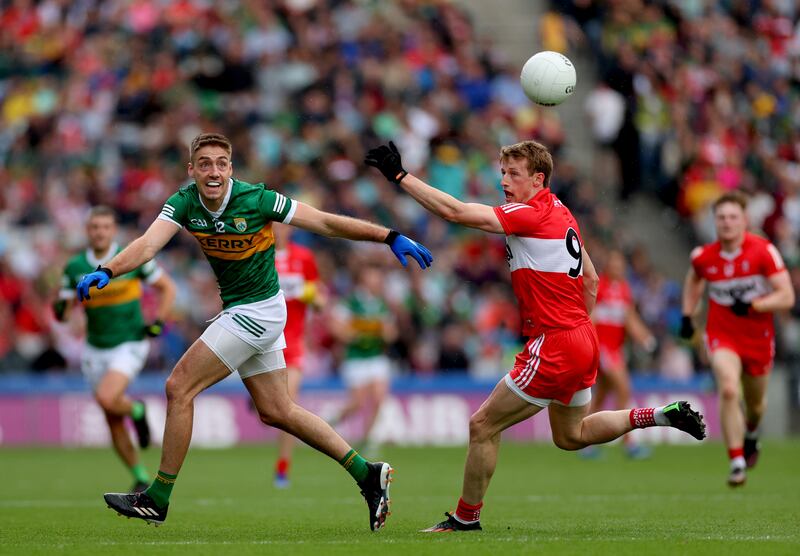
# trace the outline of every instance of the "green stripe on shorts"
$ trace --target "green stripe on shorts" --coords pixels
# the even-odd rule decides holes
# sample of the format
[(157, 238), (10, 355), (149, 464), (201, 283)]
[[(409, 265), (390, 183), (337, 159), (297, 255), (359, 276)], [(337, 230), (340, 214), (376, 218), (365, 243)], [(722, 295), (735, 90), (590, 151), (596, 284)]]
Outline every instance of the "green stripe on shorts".
[(241, 314), (236, 314), (242, 319), (244, 319), (244, 321), (249, 323), (253, 328), (263, 334), (266, 330), (263, 326), (261, 326), (258, 322), (251, 318)]
[(234, 321), (238, 324), (244, 329), (256, 337), (260, 337), (261, 333), (256, 330), (253, 326), (243, 319), (242, 320), (241, 315), (231, 313), (232, 317)]

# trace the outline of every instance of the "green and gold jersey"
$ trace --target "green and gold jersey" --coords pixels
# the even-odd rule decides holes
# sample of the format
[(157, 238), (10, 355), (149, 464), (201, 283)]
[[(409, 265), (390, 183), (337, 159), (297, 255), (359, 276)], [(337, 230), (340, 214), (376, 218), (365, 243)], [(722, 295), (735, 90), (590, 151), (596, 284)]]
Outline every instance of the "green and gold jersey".
[(384, 327), (391, 318), (391, 313), (385, 302), (381, 299), (363, 291), (357, 291), (349, 297), (336, 309), (337, 317), (343, 320), (347, 320), (354, 333), (353, 338), (346, 344), (345, 359), (360, 359), (373, 357), (384, 354), (386, 347), (384, 336)]
[(263, 183), (254, 184), (232, 179), (220, 209), (212, 213), (204, 206), (195, 182), (183, 187), (166, 201), (159, 218), (186, 228), (198, 241), (216, 276), (224, 308), (265, 300), (277, 294), (280, 288), (274, 262), (275, 251), (272, 221), (290, 223), (296, 207), (296, 202), (275, 191), (266, 188)]
[[(125, 342), (142, 340), (145, 336), (144, 329), (145, 325), (141, 310), (142, 281), (149, 283), (156, 281), (161, 275), (161, 271), (153, 259), (133, 271), (123, 275), (114, 277), (104, 289), (92, 289), (90, 299), (83, 302), (87, 318), (87, 340), (90, 345), (99, 348), (111, 348)], [(122, 249), (114, 243), (106, 255), (100, 259), (96, 258), (90, 248), (76, 255), (68, 261), (63, 274), (60, 299), (72, 299), (76, 297), (75, 289), (83, 276), (94, 271), (98, 266), (106, 263)]]

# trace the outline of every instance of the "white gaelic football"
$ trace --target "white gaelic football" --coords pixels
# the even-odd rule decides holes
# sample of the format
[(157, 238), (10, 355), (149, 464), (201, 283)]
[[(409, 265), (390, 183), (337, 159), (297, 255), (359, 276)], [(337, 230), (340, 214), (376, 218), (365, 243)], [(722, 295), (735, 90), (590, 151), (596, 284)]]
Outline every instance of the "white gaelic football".
[(567, 57), (557, 52), (549, 51), (542, 51), (529, 58), (522, 68), (520, 79), (523, 90), (530, 100), (540, 105), (551, 106), (559, 104), (573, 93), (576, 83), (576, 74), (575, 67)]

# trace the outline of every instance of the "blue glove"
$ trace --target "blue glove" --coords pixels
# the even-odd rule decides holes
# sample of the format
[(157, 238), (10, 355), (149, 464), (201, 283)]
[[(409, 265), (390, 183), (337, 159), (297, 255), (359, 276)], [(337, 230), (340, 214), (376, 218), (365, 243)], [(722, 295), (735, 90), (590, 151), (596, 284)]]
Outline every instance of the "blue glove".
[(430, 251), (423, 245), (393, 230), (391, 230), (384, 241), (391, 249), (394, 254), (403, 266), (407, 266), (406, 256), (410, 256), (416, 260), (422, 269), (430, 267), (433, 261), (433, 257)]
[(104, 288), (109, 282), (113, 274), (108, 268), (98, 266), (97, 270), (82, 277), (77, 286), (77, 292), (79, 301), (82, 301), (90, 299), (89, 290), (93, 285), (98, 289)]

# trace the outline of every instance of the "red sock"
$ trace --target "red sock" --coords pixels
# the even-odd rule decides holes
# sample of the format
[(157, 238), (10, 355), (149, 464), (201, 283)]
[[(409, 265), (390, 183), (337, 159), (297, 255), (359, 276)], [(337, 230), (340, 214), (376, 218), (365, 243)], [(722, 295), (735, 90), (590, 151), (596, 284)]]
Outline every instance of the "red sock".
[(729, 459), (733, 460), (734, 459), (738, 457), (744, 457), (744, 451), (742, 447), (738, 448), (733, 448), (728, 450)]
[(461, 521), (467, 523), (479, 521), (480, 517), (480, 513), (483, 503), (481, 502), (476, 505), (471, 505), (464, 502), (462, 498), (460, 498), (456, 510), (456, 517)]
[(279, 475), (286, 475), (288, 472), (290, 464), (290, 460), (288, 459), (282, 458), (277, 461), (276, 466), (276, 473)]
[(631, 426), (635, 429), (656, 426), (654, 414), (655, 412), (655, 408), (635, 408), (630, 411), (629, 418)]

